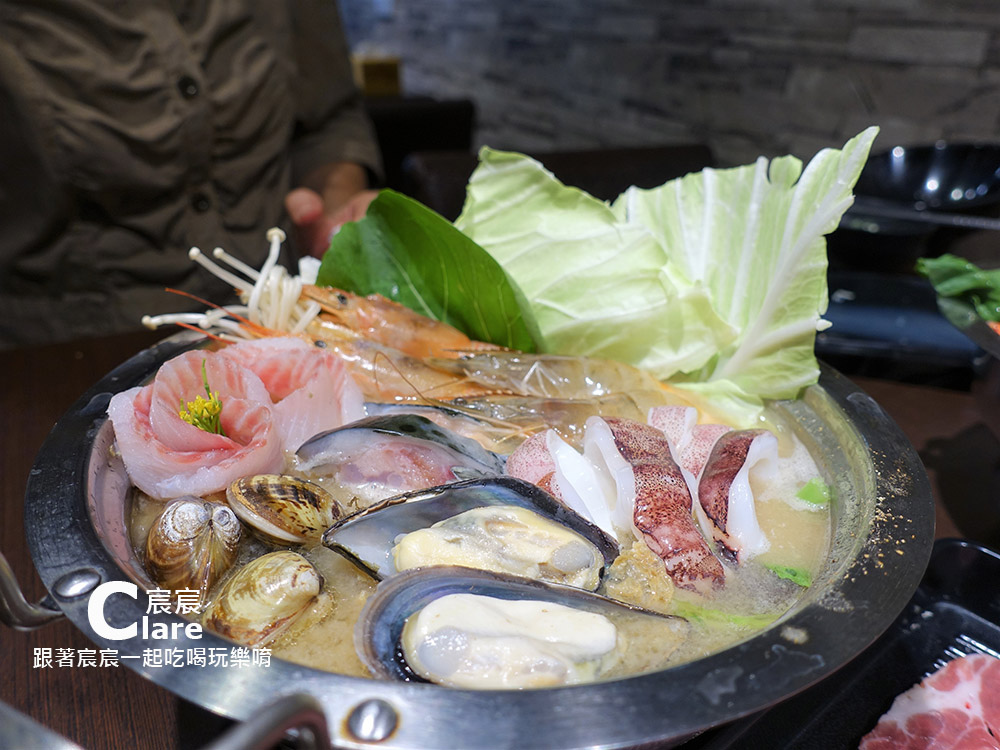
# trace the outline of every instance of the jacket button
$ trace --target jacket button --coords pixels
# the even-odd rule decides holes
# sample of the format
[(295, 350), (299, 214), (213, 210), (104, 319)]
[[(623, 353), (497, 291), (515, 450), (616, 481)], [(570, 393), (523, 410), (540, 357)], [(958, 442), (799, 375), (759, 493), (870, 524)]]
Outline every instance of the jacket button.
[(207, 212), (211, 207), (211, 202), (208, 196), (200, 192), (194, 194), (191, 198), (191, 205), (194, 210), (200, 213)]
[(198, 82), (192, 77), (188, 75), (183, 75), (178, 81), (177, 85), (180, 92), (184, 98), (191, 99), (198, 95), (200, 90)]

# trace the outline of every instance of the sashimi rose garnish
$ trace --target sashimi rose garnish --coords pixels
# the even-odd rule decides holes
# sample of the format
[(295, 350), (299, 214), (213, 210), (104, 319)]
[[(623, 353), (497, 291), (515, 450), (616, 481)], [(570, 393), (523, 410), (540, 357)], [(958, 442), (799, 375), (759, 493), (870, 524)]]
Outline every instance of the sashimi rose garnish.
[[(289, 344), (283, 339), (277, 344), (282, 356), (267, 357), (265, 342), (236, 343), (218, 352), (188, 351), (163, 364), (150, 384), (113, 395), (108, 408), (118, 448), (133, 484), (151, 497), (164, 500), (186, 495), (203, 496), (224, 490), (234, 480), (246, 475), (281, 472), (287, 451), (294, 451), (301, 440), (317, 432), (337, 427), (364, 414), (361, 393), (337, 360), (301, 342)], [(218, 429), (206, 429), (213, 418), (218, 420)]]

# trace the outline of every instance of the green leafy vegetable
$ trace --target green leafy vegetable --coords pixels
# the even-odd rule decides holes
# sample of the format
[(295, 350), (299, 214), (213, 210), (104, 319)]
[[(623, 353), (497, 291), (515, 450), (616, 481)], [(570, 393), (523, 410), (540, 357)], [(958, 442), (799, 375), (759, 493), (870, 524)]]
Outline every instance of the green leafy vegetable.
[(419, 203), (393, 191), (383, 190), (371, 204), (365, 217), (357, 222), (345, 224), (333, 238), (319, 270), (317, 284), (345, 289), (364, 295), (378, 293), (431, 318), (449, 323), (475, 339), (529, 352), (540, 349), (541, 335), (530, 308), (523, 295), (504, 270), (491, 256), (442, 217)]
[(830, 490), (828, 485), (821, 478), (817, 477), (812, 479), (808, 482), (796, 493), (796, 497), (806, 502), (816, 506), (825, 506), (829, 504), (830, 500)]
[(839, 150), (821, 150), (803, 171), (801, 161), (790, 156), (725, 170), (706, 169), (650, 190), (631, 188), (610, 205), (561, 183), (539, 163), (523, 155), (484, 149), (469, 185), (465, 207), (455, 225), (495, 257), (526, 294), (551, 352), (619, 359), (709, 397), (733, 423), (750, 423), (759, 413), (764, 398), (790, 398), (819, 377), (813, 347), (827, 305), (825, 235), (834, 229), (853, 198), (851, 192), (878, 130), (870, 127)]
[(765, 564), (766, 567), (778, 576), (779, 578), (789, 580), (805, 589), (812, 585), (812, 577), (808, 570), (787, 566)]
[(734, 626), (752, 631), (760, 630), (775, 621), (780, 616), (775, 614), (741, 615), (726, 612), (701, 606), (687, 601), (683, 601), (675, 598), (671, 603), (671, 613), (698, 624), (712, 626)]
[(963, 258), (950, 254), (945, 254), (935, 258), (922, 258), (917, 261), (917, 270), (929, 279), (939, 296), (960, 300), (971, 306), (982, 319), (989, 321), (1000, 321), (1000, 270), (985, 270)]

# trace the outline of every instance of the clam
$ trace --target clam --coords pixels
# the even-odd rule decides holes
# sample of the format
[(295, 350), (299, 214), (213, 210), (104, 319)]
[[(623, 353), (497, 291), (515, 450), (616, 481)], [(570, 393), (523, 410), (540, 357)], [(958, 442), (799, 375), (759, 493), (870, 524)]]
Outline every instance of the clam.
[(322, 535), (341, 515), (340, 509), (332, 495), (317, 484), (296, 477), (285, 475), (267, 474), (244, 477), (233, 482), (227, 489), (226, 495), (228, 503), (237, 516), (257, 534), (266, 540), (280, 544), (300, 544), (311, 541), (318, 541)]
[(381, 582), (363, 610), (355, 628), (355, 647), (361, 659), (376, 677), (408, 681), (428, 681), (453, 687), (477, 689), (547, 687), (590, 681), (667, 666), (673, 653), (688, 635), (688, 623), (681, 618), (649, 612), (577, 588), (460, 567), (439, 566), (408, 571)]
[(395, 496), (338, 521), (323, 537), (323, 544), (347, 556), (379, 580), (407, 568), (437, 564), (457, 564), (544, 579), (596, 589), (604, 569), (618, 555), (618, 547), (610, 537), (536, 486), (512, 477), (501, 476), (461, 482)]
[(301, 473), (334, 483), (342, 491), (348, 491), (361, 507), (400, 493), (465, 479), (502, 474), (505, 463), (503, 458), (485, 449), (474, 440), (463, 437), (439, 426), (425, 417), (414, 414), (390, 414), (371, 417), (316, 435), (301, 446), (296, 453), (296, 467)]
[(321, 577), (312, 564), (300, 554), (290, 551), (276, 551), (254, 559), (234, 573), (224, 584), (203, 613), (202, 622), (207, 629), (245, 645), (255, 647), (267, 644), (287, 629), (319, 595), (322, 584)]
[(157, 584), (174, 591), (182, 589), (198, 590), (203, 597), (220, 576), (227, 571), (234, 561), (241, 536), (240, 522), (227, 506), (192, 497), (184, 497), (170, 502), (150, 528), (146, 541), (146, 561), (148, 571)]

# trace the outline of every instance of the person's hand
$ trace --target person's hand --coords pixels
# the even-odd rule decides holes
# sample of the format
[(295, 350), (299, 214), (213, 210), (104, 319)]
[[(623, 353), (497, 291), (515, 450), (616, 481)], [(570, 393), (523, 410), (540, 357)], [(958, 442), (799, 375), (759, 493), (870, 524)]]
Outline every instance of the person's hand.
[(299, 245), (305, 253), (320, 258), (329, 247), (331, 238), (344, 223), (359, 220), (364, 216), (369, 205), (379, 192), (372, 190), (362, 190), (354, 194), (338, 205), (328, 208), (320, 194), (309, 188), (297, 188), (288, 193), (285, 199), (285, 208), (296, 229)]
[(317, 168), (308, 174), (302, 182), (302, 186), (289, 192), (285, 199), (285, 208), (295, 227), (296, 240), (302, 252), (320, 258), (329, 247), (331, 237), (344, 223), (358, 220), (364, 216), (370, 203), (377, 195), (377, 191), (368, 189), (367, 175), (364, 167), (352, 162), (334, 162)]

